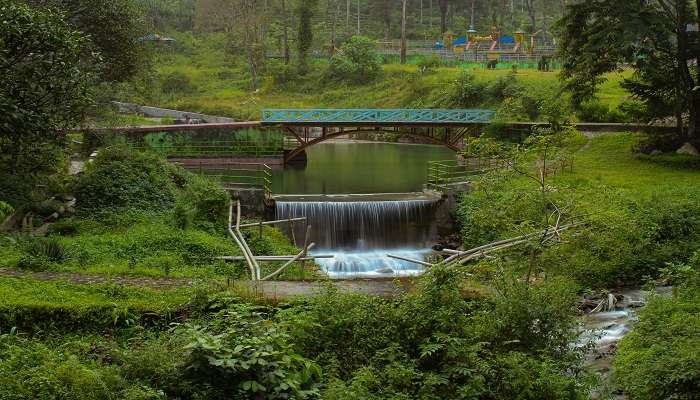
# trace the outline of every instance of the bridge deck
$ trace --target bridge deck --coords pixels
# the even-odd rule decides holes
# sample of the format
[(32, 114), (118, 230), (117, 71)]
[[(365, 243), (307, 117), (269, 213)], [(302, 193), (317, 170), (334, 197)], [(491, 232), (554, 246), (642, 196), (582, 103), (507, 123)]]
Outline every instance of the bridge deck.
[(482, 124), (487, 124), (491, 122), (495, 114), (493, 110), (473, 109), (269, 109), (263, 111), (262, 123), (268, 125), (311, 126), (432, 126), (442, 126), (446, 127)]

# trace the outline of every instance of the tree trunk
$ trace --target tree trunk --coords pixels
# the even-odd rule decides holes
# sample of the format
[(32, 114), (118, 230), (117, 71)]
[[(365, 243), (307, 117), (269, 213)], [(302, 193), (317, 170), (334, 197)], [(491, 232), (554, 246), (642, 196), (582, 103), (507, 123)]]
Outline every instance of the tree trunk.
[(391, 39), (391, 0), (383, 0), (381, 5), (382, 7), (382, 18), (384, 26), (384, 41), (389, 42)]
[(531, 27), (530, 28), (531, 32), (529, 33), (534, 34), (537, 30), (536, 18), (534, 0), (525, 0), (525, 5), (527, 9), (529, 18), (530, 18)]
[(335, 4), (335, 8), (332, 21), (331, 32), (330, 56), (331, 57), (333, 56), (336, 48), (337, 34), (336, 32), (337, 28), (337, 22), (338, 16), (340, 12), (340, 4), (338, 0), (334, 0)]
[(283, 42), (284, 62), (287, 66), (290, 62), (290, 52), (288, 36), (288, 16), (286, 8), (286, 0), (281, 0), (282, 15), (283, 23)]
[(441, 33), (443, 33), (447, 32), (447, 16), (449, 4), (449, 0), (438, 0), (440, 11), (441, 29)]
[(359, 36), (361, 33), (361, 21), (360, 16), (361, 18), (360, 7), (360, 0), (357, 0), (357, 4), (356, 2), (357, 8), (357, 35)]
[(406, 64), (407, 52), (406, 28), (407, 12), (407, 0), (402, 0), (402, 11), (401, 34), (401, 64)]
[[(692, 117), (688, 132), (689, 141), (693, 142), (696, 144), (700, 144), (700, 139), (697, 132), (700, 127), (700, 46), (695, 46), (694, 48), (696, 52), (692, 56), (696, 62), (696, 73), (697, 73), (691, 93), (692, 103), (691, 107), (694, 109), (694, 119)], [(697, 25), (700, 30), (700, 0), (696, 0), (696, 21)], [(696, 35), (700, 35), (700, 33), (696, 33)]]
[(258, 84), (257, 68), (254, 51), (254, 34), (251, 30), (253, 25), (252, 17), (252, 13), (255, 12), (250, 0), (247, 0), (243, 2), (242, 6), (244, 30), (244, 39), (248, 64), (250, 69), (252, 88), (257, 90)]

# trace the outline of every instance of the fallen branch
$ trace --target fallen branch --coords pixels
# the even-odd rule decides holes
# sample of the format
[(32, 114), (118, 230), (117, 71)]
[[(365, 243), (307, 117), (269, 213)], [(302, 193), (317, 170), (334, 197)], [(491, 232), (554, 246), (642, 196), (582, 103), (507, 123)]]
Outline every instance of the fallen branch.
[(300, 217), (298, 218), (294, 218), (281, 220), (267, 221), (254, 223), (242, 224), (238, 228), (242, 228), (257, 227), (263, 225), (273, 225), (293, 222), (306, 221), (306, 217)]
[(449, 266), (462, 264), (462, 263), (486, 256), (487, 254), (523, 244), (531, 241), (536, 238), (541, 237), (541, 242), (545, 243), (559, 236), (563, 231), (587, 224), (589, 222), (579, 222), (567, 225), (551, 227), (544, 230), (516, 237), (495, 242), (484, 245), (465, 251), (460, 251), (444, 249), (443, 253), (453, 254), (442, 262)]
[(430, 263), (423, 261), (412, 259), (394, 255), (388, 254), (387, 253), (387, 257), (416, 264), (417, 264), (428, 267), (433, 267), (434, 265)]
[(312, 243), (307, 246), (296, 256), (292, 259), (287, 262), (279, 268), (279, 269), (263, 278), (260, 280), (267, 280), (277, 275), (283, 271), (286, 268), (293, 263), (297, 261), (304, 256), (305, 253), (315, 245), (315, 243)]

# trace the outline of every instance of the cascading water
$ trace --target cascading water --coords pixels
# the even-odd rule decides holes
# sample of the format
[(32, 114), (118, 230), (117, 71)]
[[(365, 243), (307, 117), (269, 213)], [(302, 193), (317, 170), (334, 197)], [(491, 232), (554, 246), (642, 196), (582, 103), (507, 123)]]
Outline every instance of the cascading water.
[[(386, 257), (388, 253), (408, 258), (422, 260), (430, 251), (431, 242), (435, 237), (435, 228), (432, 222), (435, 202), (427, 200), (400, 200), (396, 201), (298, 202), (277, 201), (276, 214), (278, 219), (292, 218), (305, 216), (311, 227), (311, 241), (317, 243), (313, 253), (328, 253), (336, 255), (334, 259), (320, 259), (316, 262), (333, 278), (351, 277), (400, 276), (416, 274), (423, 270), (419, 265)], [(304, 226), (298, 225), (294, 234), (298, 247), (304, 236)]]

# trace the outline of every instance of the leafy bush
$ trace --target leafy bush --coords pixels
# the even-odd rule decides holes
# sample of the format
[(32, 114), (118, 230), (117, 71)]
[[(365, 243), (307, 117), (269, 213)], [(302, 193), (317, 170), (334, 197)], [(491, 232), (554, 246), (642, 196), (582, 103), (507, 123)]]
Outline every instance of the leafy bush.
[(195, 92), (196, 88), (191, 81), (190, 77), (184, 73), (179, 71), (175, 71), (162, 77), (160, 82), (163, 92), (173, 94), (191, 94)]
[(376, 52), (376, 45), (371, 39), (361, 36), (353, 36), (351, 40), (342, 45), (340, 51), (331, 58), (328, 71), (329, 78), (335, 80), (342, 80), (358, 84), (370, 82), (380, 75), (381, 67)]
[(198, 221), (214, 223), (222, 223), (227, 217), (230, 198), (228, 192), (215, 182), (203, 176), (192, 174), (186, 174), (186, 182), (182, 191), (178, 198), (177, 204), (183, 211), (186, 215), (187, 203), (191, 206), (190, 211), (193, 221)]
[(643, 400), (662, 399), (695, 399), (700, 391), (700, 253), (696, 253), (695, 257), (687, 267), (684, 277), (685, 281), (677, 287), (672, 298), (653, 296), (639, 315), (639, 321), (634, 327), (633, 331), (624, 338), (614, 359), (615, 375), (617, 381), (628, 395), (633, 399)]
[(0, 224), (3, 221), (12, 214), (13, 214), (15, 210), (14, 209), (11, 205), (3, 201), (0, 201)]
[(449, 106), (467, 108), (481, 105), (486, 99), (485, 93), (486, 85), (476, 81), (475, 76), (467, 71), (462, 71), (459, 77), (451, 84), (449, 92), (447, 95), (446, 100)]
[(18, 174), (8, 174), (0, 171), (0, 197), (11, 206), (17, 208), (31, 203), (34, 199), (33, 193), (37, 182), (37, 178), (32, 176), (26, 176)]
[(321, 376), (320, 368), (312, 362), (295, 353), (283, 326), (273, 323), (247, 305), (236, 305), (217, 314), (211, 326), (204, 327), (189, 323), (179, 329), (178, 333), (186, 338), (186, 359), (184, 363), (187, 372), (186, 377), (193, 385), (201, 387), (212, 398), (233, 398), (237, 397), (269, 399), (288, 398), (318, 398), (317, 384)]
[(424, 74), (433, 72), (437, 68), (441, 66), (441, 60), (437, 55), (433, 55), (426, 57), (421, 57), (417, 63), (420, 73)]
[(462, 398), (499, 399), (513, 398), (532, 399), (585, 398), (586, 393), (582, 378), (578, 373), (565, 376), (562, 372), (568, 368), (575, 372), (578, 358), (569, 345), (575, 324), (575, 293), (571, 284), (554, 281), (540, 287), (525, 288), (522, 283), (513, 282), (503, 294), (490, 301), (466, 301), (460, 292), (462, 280), (455, 270), (436, 267), (422, 278), (416, 291), (394, 301), (354, 294), (341, 294), (331, 290), (324, 295), (306, 301), (282, 312), (281, 320), (290, 320), (292, 339), (305, 357), (317, 360), (323, 367), (329, 383), (323, 397), (330, 399), (368, 398), (437, 399)]
[(489, 83), (486, 88), (487, 94), (493, 103), (497, 104), (508, 98), (520, 96), (522, 93), (523, 89), (518, 82), (516, 73), (511, 73), (505, 76), (501, 76)]
[(617, 109), (611, 109), (606, 105), (597, 100), (590, 100), (577, 106), (576, 115), (580, 121), (587, 122), (607, 122), (612, 123), (629, 122), (627, 117), (622, 112)]
[(175, 200), (177, 184), (183, 185), (184, 180), (177, 168), (169, 164), (163, 159), (146, 153), (134, 152), (122, 147), (102, 149), (93, 163), (89, 164), (84, 174), (77, 182), (75, 186), (75, 194), (78, 200), (78, 210), (84, 214), (106, 211), (116, 211), (130, 208), (134, 209), (160, 211), (172, 207)]
[(50, 269), (56, 264), (60, 264), (66, 262), (70, 257), (69, 252), (61, 242), (54, 238), (38, 238), (30, 241), (26, 245), (25, 253), (20, 259), (18, 263), (18, 268), (35, 271), (42, 271)]

